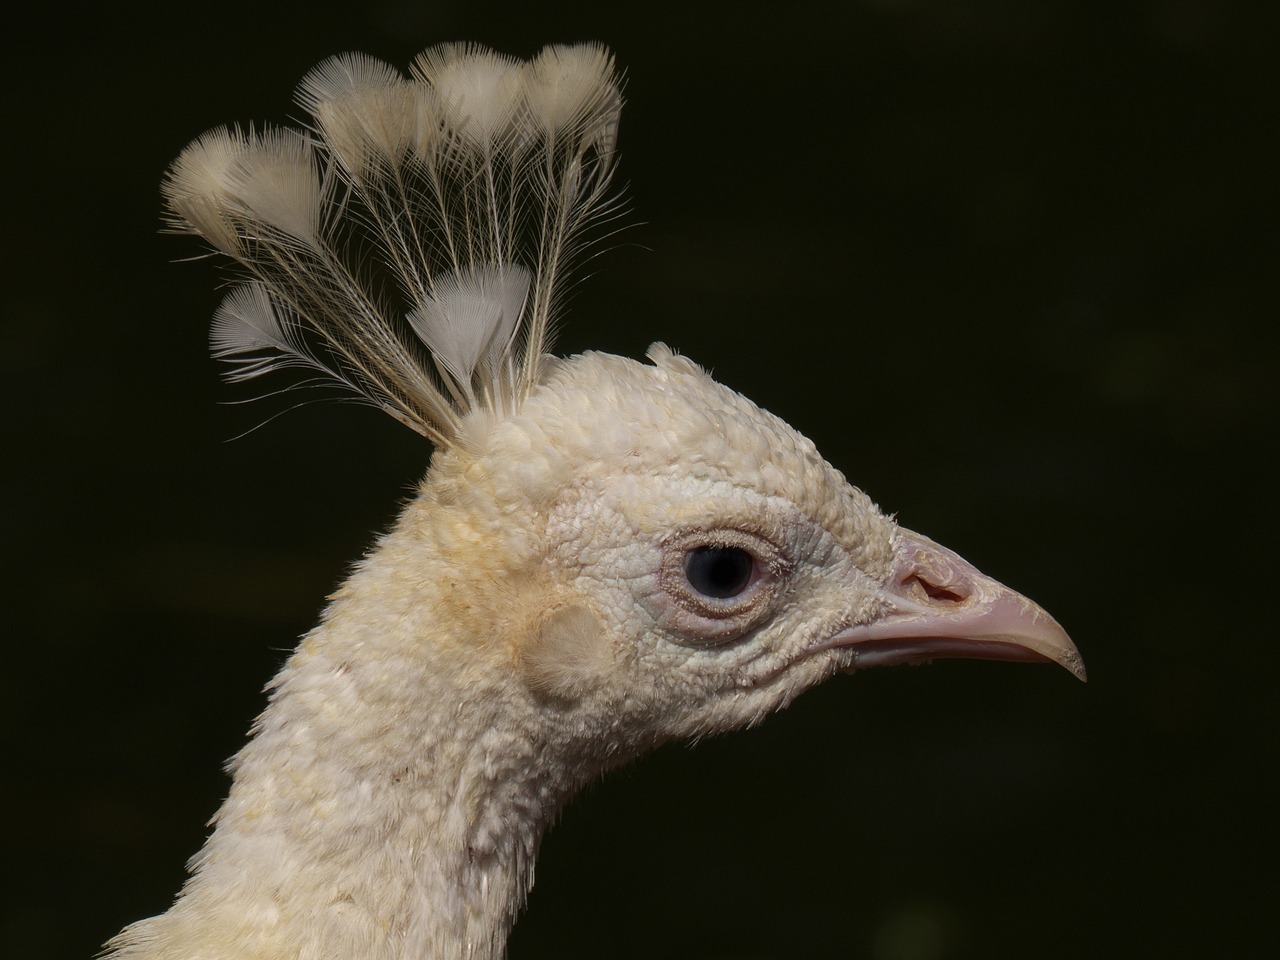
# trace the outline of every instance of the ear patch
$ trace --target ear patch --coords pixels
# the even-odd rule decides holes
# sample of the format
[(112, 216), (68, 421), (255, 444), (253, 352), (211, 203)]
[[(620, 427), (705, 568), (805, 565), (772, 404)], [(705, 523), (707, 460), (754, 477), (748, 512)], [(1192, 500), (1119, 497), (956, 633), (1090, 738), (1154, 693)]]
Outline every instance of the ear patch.
[(521, 653), (521, 665), (527, 685), (537, 693), (561, 700), (577, 700), (596, 688), (606, 676), (617, 667), (598, 615), (585, 604), (572, 604), (552, 609), (537, 622)]

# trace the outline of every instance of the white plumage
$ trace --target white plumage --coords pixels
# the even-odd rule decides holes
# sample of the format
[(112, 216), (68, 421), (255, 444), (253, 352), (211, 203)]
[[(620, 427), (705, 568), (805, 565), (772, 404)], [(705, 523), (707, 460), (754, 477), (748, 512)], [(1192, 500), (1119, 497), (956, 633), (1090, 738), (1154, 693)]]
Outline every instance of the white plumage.
[(311, 129), (217, 130), (198, 139), (177, 159), (164, 184), (173, 227), (201, 235), (247, 274), (214, 316), (212, 347), (238, 380), (301, 365), (390, 413), (437, 445), (427, 476), (395, 525), (360, 564), (272, 684), (271, 701), (233, 765), (234, 786), (172, 910), (129, 927), (110, 945), (115, 960), (368, 960), (499, 957), (530, 883), (540, 836), (569, 795), (599, 773), (665, 741), (750, 725), (838, 671), (951, 656), (1057, 661), (1084, 678), (1078, 653), (1044, 611), (883, 514), (794, 430), (660, 344), (643, 363), (593, 352), (561, 361), (546, 355), (569, 269), (591, 227), (609, 219), (621, 92), (610, 55), (598, 45), (548, 47), (526, 64), (470, 44), (430, 48), (415, 61), (412, 78), (361, 54), (331, 58), (304, 78), (297, 99), (311, 116)]

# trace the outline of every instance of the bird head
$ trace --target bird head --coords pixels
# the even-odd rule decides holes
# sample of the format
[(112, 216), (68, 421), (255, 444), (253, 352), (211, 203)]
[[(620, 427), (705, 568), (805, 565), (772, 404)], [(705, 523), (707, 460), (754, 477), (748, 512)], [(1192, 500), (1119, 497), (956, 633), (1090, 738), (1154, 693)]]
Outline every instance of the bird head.
[[(525, 63), (470, 44), (433, 47), (416, 59), (410, 78), (372, 58), (351, 54), (329, 59), (303, 79), (297, 101), (312, 117), (308, 129), (215, 130), (189, 145), (171, 169), (164, 188), (174, 229), (201, 235), (249, 274), (214, 316), (213, 349), (241, 381), (284, 367), (307, 367), (387, 412), (436, 443), (433, 466), (399, 530), (433, 546), (408, 565), (386, 544), (383, 567), (427, 571), (449, 587), (432, 590), (431, 636), (483, 633), (497, 664), (537, 695), (600, 741), (637, 744), (749, 725), (835, 672), (954, 656), (1057, 661), (1083, 679), (1081, 660), (1062, 629), (1043, 611), (931, 541), (898, 526), (822, 458), (808, 439), (663, 346), (651, 349), (649, 365), (593, 352), (561, 361), (548, 354), (569, 268), (589, 229), (615, 215), (610, 193), (622, 96), (612, 57), (600, 45), (552, 46)], [(407, 623), (419, 589), (376, 589), (367, 621)]]
[(542, 383), (513, 418), (472, 417), (459, 444), (437, 457), (423, 491), (433, 517), (444, 507), (467, 519), (472, 535), (458, 538), (457, 570), (476, 571), (477, 544), (503, 544), (481, 576), (497, 587), (492, 615), (504, 623), (510, 670), (529, 692), (593, 743), (614, 741), (623, 755), (666, 740), (750, 726), (832, 675), (873, 666), (960, 657), (1057, 662), (1084, 679), (1082, 660), (1062, 628), (1037, 605), (979, 572), (954, 553), (900, 526), (824, 460), (808, 438), (659, 343), (649, 350), (650, 364), (593, 352), (550, 364)]

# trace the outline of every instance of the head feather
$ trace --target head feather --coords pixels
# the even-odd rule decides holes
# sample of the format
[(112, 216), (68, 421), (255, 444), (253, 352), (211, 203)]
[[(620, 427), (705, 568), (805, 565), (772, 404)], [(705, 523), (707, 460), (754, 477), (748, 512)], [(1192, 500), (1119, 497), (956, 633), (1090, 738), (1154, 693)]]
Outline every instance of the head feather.
[(410, 78), (377, 59), (351, 52), (325, 60), (302, 79), (296, 99), (311, 117), (310, 128), (218, 129), (194, 141), (176, 160), (162, 185), (172, 228), (201, 236), (247, 271), (250, 282), (229, 295), (215, 317), (212, 339), (215, 355), (234, 364), (232, 379), (248, 379), (287, 366), (306, 366), (386, 411), (443, 447), (458, 441), (462, 419), (477, 409), (506, 417), (540, 383), (567, 272), (591, 226), (614, 211), (610, 190), (622, 96), (612, 56), (598, 44), (547, 47), (528, 64), (470, 43), (433, 46), (415, 60)]

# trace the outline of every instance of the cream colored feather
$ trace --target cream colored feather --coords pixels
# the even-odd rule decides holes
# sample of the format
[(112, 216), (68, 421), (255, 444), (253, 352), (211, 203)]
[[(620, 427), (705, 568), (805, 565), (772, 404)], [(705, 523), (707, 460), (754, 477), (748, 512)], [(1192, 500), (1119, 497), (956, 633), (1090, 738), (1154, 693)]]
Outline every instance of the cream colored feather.
[(529, 887), (540, 837), (566, 800), (592, 777), (663, 742), (751, 725), (837, 672), (951, 656), (1057, 661), (1083, 678), (1079, 656), (1061, 628), (1039, 607), (883, 514), (799, 433), (660, 344), (645, 363), (592, 352), (561, 361), (546, 355), (567, 272), (591, 225), (608, 215), (621, 95), (611, 56), (597, 45), (549, 47), (526, 64), (470, 44), (428, 49), (408, 77), (362, 54), (331, 58), (307, 76), (299, 93), (311, 130), (213, 131), (183, 151), (164, 183), (173, 226), (201, 236), (248, 274), (214, 316), (213, 351), (242, 380), (294, 365), (320, 372), (432, 439), (437, 449), (416, 497), (341, 588), (272, 684), (270, 702), (232, 766), (233, 787), (173, 909), (129, 927), (109, 945), (113, 960), (497, 960)]
[[(509, 415), (537, 384), (556, 315), (564, 275), (590, 226), (613, 212), (608, 199), (622, 98), (611, 55), (597, 45), (551, 46), (527, 64), (471, 44), (451, 44), (427, 49), (415, 62), (412, 80), (367, 55), (347, 54), (327, 60), (303, 78), (297, 100), (313, 119), (312, 129), (215, 130), (198, 139), (178, 157), (163, 186), (173, 228), (202, 236), (245, 268), (257, 284), (229, 295), (213, 330), (214, 355), (237, 364), (233, 377), (245, 380), (290, 363), (310, 367), (398, 418), (442, 447), (455, 440), (461, 417), (476, 408)], [(435, 364), (432, 371), (422, 354), (423, 343)], [(423, 342), (405, 339), (409, 327)], [(264, 359), (263, 350), (286, 360)]]

